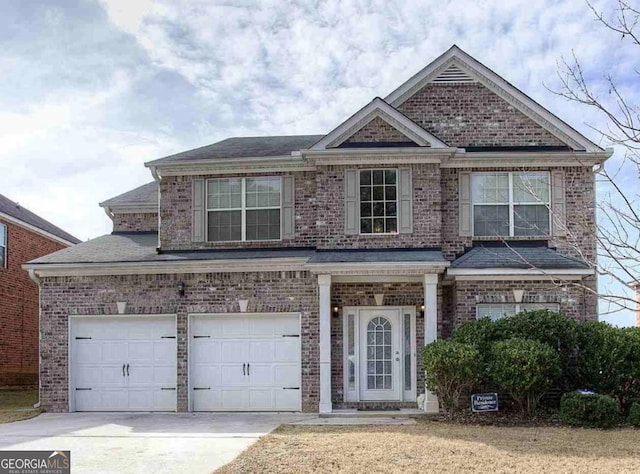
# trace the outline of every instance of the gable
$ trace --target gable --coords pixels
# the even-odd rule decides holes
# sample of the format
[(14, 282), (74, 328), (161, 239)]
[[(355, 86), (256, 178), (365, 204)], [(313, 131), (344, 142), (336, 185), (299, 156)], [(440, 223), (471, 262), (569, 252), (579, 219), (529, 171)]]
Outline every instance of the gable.
[(376, 116), (342, 143), (337, 146), (340, 147), (379, 146), (419, 146), (417, 143), (379, 116)]
[(568, 144), (562, 141), (483, 85), (477, 82), (454, 82), (440, 81), (427, 84), (411, 96), (398, 107), (399, 111), (428, 131), (434, 134), (451, 146), (462, 147), (513, 147), (546, 146), (569, 148)]
[[(447, 148), (446, 144), (381, 99), (377, 97), (376, 98), (314, 144), (310, 150), (323, 150), (339, 147), (345, 143), (345, 147), (375, 147), (382, 143), (387, 143), (391, 146), (416, 146), (430, 148)], [(395, 139), (400, 141), (398, 145), (394, 145)], [(347, 144), (347, 140), (353, 140)]]
[[(433, 131), (451, 146), (468, 147), (527, 147), (531, 146), (560, 147), (591, 152), (600, 152), (604, 150), (494, 72), (454, 45), (386, 97), (385, 101), (402, 112), (421, 125), (427, 127), (439, 124)], [(430, 112), (427, 107), (439, 109), (440, 123), (434, 111)], [(481, 127), (476, 133), (472, 134), (472, 127), (477, 124)], [(456, 140), (450, 143), (441, 130), (449, 131), (444, 134)], [(442, 86), (445, 90), (435, 89)]]

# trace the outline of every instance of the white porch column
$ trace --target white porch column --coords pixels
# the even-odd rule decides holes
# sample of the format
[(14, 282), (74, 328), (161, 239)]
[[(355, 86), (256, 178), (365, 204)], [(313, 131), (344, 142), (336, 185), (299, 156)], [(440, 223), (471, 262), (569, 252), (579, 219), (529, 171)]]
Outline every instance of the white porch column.
[(319, 295), (319, 352), (320, 374), (320, 389), (319, 393), (320, 397), (319, 410), (320, 413), (331, 413), (332, 409), (331, 394), (331, 275), (318, 275)]
[[(424, 274), (424, 281), (424, 344), (427, 345), (437, 339), (437, 319), (438, 307), (437, 292), (438, 274)], [(424, 410), (428, 413), (439, 413), (439, 408), (438, 401), (436, 395), (429, 391), (425, 388), (425, 397)]]

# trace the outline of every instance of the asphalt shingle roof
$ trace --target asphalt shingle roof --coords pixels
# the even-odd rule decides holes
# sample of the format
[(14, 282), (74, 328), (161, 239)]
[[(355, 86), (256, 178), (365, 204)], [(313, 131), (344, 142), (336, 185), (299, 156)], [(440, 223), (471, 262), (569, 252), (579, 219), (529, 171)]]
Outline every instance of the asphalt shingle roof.
[(542, 269), (582, 269), (589, 268), (587, 263), (578, 259), (562, 255), (553, 249), (543, 246), (519, 246), (515, 245), (493, 246), (477, 245), (452, 262), (450, 268), (482, 269), (487, 268), (508, 268), (523, 269), (535, 267)]
[(240, 137), (232, 137), (213, 144), (172, 155), (153, 161), (154, 164), (179, 163), (185, 161), (193, 161), (211, 159), (254, 157), (264, 157), (288, 155), (293, 151), (308, 148), (322, 138), (325, 135), (299, 135), (295, 136)]
[(0, 212), (23, 222), (55, 236), (70, 242), (75, 243), (81, 242), (79, 239), (61, 229), (48, 221), (44, 219), (15, 202), (0, 194)]
[(369, 250), (353, 250), (331, 251), (316, 251), (310, 259), (308, 263), (366, 263), (387, 262), (391, 263), (410, 262), (424, 262), (447, 263), (443, 256), (441, 251), (437, 250), (413, 249), (395, 249), (391, 250), (377, 249)]
[(105, 206), (137, 204), (157, 204), (158, 200), (158, 187), (156, 181), (151, 182), (143, 185), (100, 203), (101, 206)]
[(29, 262), (33, 264), (96, 263), (133, 262), (159, 262), (201, 260), (215, 260), (263, 258), (310, 257), (314, 250), (302, 249), (263, 249), (217, 250), (186, 252), (165, 252), (158, 254), (156, 250), (158, 238), (156, 233), (117, 233), (99, 237), (70, 248), (65, 249)]

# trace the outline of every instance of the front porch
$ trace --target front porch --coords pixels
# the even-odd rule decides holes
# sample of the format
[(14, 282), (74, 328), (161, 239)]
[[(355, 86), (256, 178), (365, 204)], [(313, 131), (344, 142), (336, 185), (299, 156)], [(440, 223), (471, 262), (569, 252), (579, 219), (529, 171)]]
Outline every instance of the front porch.
[(441, 262), (414, 262), (409, 265), (376, 263), (375, 268), (366, 264), (355, 265), (351, 263), (337, 268), (313, 269), (317, 274), (319, 289), (320, 402), (319, 409), (320, 414), (352, 415), (356, 413), (385, 412), (399, 414), (409, 411), (415, 414), (420, 402), (420, 412), (438, 413), (438, 402), (435, 395), (425, 390), (421, 356), (423, 346), (437, 339), (441, 333), (442, 321), (442, 294), (439, 284), (440, 276), (446, 266)]

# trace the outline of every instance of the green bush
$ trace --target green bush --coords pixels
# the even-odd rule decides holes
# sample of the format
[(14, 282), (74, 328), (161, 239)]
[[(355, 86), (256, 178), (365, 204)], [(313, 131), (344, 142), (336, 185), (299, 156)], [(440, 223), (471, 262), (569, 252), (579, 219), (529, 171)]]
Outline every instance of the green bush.
[(620, 329), (603, 322), (589, 322), (579, 325), (580, 362), (578, 366), (580, 378), (584, 387), (592, 389), (597, 392), (611, 395), (617, 399), (623, 416), (628, 414), (632, 402), (637, 398), (640, 391), (640, 329), (635, 328)]
[(640, 402), (636, 401), (631, 404), (631, 405), (627, 419), (627, 422), (633, 426), (640, 427)]
[(456, 330), (453, 335), (453, 341), (469, 344), (478, 349), (483, 363), (482, 384), (485, 388), (491, 385), (491, 379), (488, 372), (488, 363), (491, 358), (491, 347), (495, 342), (515, 338), (532, 339), (548, 345), (559, 354), (561, 371), (555, 382), (562, 392), (570, 391), (582, 386), (577, 369), (580, 352), (579, 348), (578, 327), (580, 323), (562, 314), (546, 310), (537, 310), (520, 313), (510, 317), (492, 321), (488, 318), (483, 318), (465, 323)]
[(461, 396), (469, 390), (478, 382), (480, 367), (480, 359), (478, 350), (469, 345), (460, 343), (442, 340), (438, 340), (424, 347), (423, 356), (425, 375), (425, 382), (428, 389), (436, 394), (447, 414), (451, 417), (460, 405)]
[(491, 351), (491, 357), (488, 370), (491, 378), (496, 387), (507, 392), (516, 402), (523, 413), (529, 414), (536, 408), (541, 398), (552, 385), (560, 373), (559, 355), (548, 345), (534, 340), (519, 338), (512, 338), (505, 341), (499, 341), (493, 344)]
[(562, 392), (574, 390), (581, 386), (577, 371), (579, 353), (578, 336), (578, 322), (561, 313), (545, 310), (538, 310), (534, 311), (527, 311), (517, 314), (512, 317), (501, 319), (495, 322), (495, 333), (503, 340), (511, 338), (522, 338), (535, 340), (548, 345), (555, 350), (559, 357), (561, 371), (560, 376), (556, 382)]
[(578, 392), (569, 392), (562, 396), (560, 407), (560, 417), (563, 422), (573, 426), (608, 429), (616, 425), (619, 419), (617, 401), (610, 396), (597, 394), (585, 394)]

